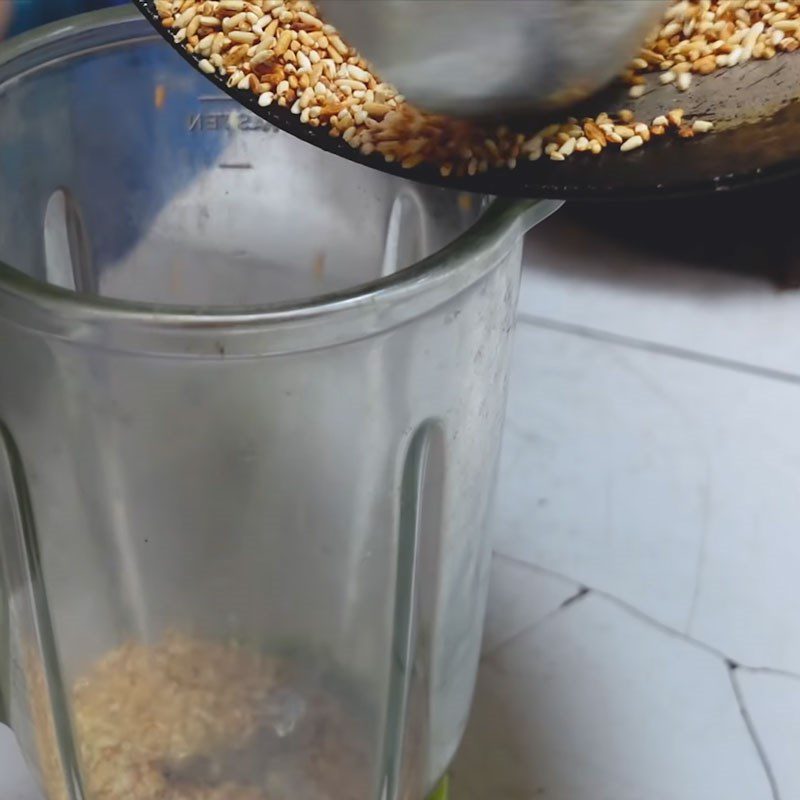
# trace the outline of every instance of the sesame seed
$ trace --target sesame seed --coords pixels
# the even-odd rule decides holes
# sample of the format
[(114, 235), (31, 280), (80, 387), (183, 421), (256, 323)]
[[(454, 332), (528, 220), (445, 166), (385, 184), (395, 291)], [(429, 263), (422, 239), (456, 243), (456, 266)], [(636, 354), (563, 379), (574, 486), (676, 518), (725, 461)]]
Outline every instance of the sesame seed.
[(251, 68), (258, 66), (271, 60), (274, 55), (274, 51), (266, 49), (256, 53), (250, 60), (250, 64)]
[(197, 13), (197, 8), (193, 6), (175, 18), (175, 26), (179, 29), (186, 28), (193, 19)]
[(349, 65), (347, 69), (350, 77), (357, 81), (359, 81), (364, 84), (368, 84), (372, 79), (371, 74), (364, 69), (362, 69), (355, 65)]
[(308, 25), (316, 29), (322, 29), (323, 25), (322, 21), (317, 17), (303, 11), (297, 11), (297, 17), (303, 24)]
[(669, 111), (666, 116), (670, 124), (678, 128), (681, 125), (684, 114), (683, 109), (677, 108)]
[(568, 138), (561, 146), (558, 152), (560, 152), (563, 156), (567, 157), (571, 155), (575, 151), (576, 145), (576, 139), (572, 138)]
[(636, 135), (626, 140), (621, 146), (620, 149), (621, 152), (627, 152), (640, 147), (643, 146), (644, 142), (643, 137)]
[(707, 133), (711, 131), (714, 126), (713, 122), (705, 120), (695, 120), (692, 124), (692, 130), (696, 133)]
[(231, 31), (228, 35), (230, 41), (240, 44), (242, 43), (251, 44), (256, 41), (256, 34), (244, 31)]

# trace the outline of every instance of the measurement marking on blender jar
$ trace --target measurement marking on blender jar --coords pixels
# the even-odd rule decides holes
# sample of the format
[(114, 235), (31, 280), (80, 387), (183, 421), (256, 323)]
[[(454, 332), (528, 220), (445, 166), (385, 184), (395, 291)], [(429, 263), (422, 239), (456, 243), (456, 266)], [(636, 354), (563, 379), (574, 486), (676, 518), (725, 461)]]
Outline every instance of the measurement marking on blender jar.
[(217, 110), (218, 111), (203, 111), (190, 114), (187, 121), (187, 128), (190, 133), (213, 131), (257, 131), (274, 134), (278, 132), (278, 128), (263, 120), (251, 114), (245, 112)]

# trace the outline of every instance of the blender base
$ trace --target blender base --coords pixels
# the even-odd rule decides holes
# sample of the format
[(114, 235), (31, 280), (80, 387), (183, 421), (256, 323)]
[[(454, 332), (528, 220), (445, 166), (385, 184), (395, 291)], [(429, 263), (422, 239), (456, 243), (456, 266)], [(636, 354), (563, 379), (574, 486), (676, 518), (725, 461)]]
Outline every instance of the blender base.
[(449, 776), (446, 775), (441, 781), (438, 786), (429, 797), (428, 800), (449, 800), (450, 796), (449, 787), (450, 789), (450, 783)]

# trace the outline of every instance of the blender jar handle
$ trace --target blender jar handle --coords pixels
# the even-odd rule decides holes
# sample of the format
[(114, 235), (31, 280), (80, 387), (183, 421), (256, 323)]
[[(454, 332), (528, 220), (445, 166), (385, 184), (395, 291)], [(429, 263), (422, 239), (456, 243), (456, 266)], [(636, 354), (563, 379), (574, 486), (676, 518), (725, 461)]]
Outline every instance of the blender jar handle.
[(532, 200), (524, 204), (519, 216), (519, 220), (521, 228), (521, 233), (526, 233), (558, 210), (564, 203), (564, 201), (558, 200)]

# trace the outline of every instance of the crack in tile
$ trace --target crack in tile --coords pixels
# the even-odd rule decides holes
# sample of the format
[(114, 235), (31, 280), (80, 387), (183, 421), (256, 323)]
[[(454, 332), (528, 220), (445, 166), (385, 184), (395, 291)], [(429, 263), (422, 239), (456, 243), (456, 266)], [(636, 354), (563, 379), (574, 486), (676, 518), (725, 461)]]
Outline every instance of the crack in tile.
[(737, 666), (739, 670), (753, 674), (777, 677), (797, 682), (800, 682), (800, 675), (789, 671), (776, 668), (766, 667), (755, 667), (738, 664)]
[(555, 609), (536, 621), (527, 626), (522, 630), (482, 654), (481, 661), (484, 662), (489, 660), (500, 650), (515, 642), (537, 628), (543, 623), (550, 620), (569, 607), (583, 599), (590, 594), (590, 589), (582, 585), (576, 592), (565, 600)]
[(781, 800), (780, 789), (765, 748), (760, 738), (755, 724), (748, 710), (744, 696), (737, 678), (738, 665), (734, 662), (728, 660), (727, 667), (732, 689), (741, 715), (764, 771), (771, 790), (773, 800)]
[[(551, 619), (567, 608), (591, 595), (597, 595), (634, 618), (666, 635), (703, 651), (722, 661), (727, 671), (736, 703), (750, 739), (763, 770), (771, 792), (772, 800), (782, 800), (780, 788), (766, 749), (758, 733), (757, 727), (749, 712), (743, 692), (737, 678), (737, 672), (743, 671), (755, 674), (772, 675), (800, 681), (800, 675), (787, 671), (765, 667), (753, 667), (741, 664), (714, 647), (695, 639), (656, 620), (624, 601), (604, 591), (585, 586), (581, 587), (575, 594), (564, 601), (557, 609), (484, 656), (488, 658), (506, 645), (535, 629), (544, 622)], [(554, 578), (575, 583), (560, 573), (496, 552), (495, 556), (506, 561), (526, 566), (531, 569)]]
[(583, 585), (575, 594), (562, 602), (558, 609), (552, 613), (557, 613), (565, 609), (585, 597), (590, 593), (590, 589)]
[[(587, 593), (594, 594), (605, 599), (632, 616), (672, 638), (680, 640), (704, 651), (723, 661), (726, 665), (734, 665), (738, 669), (742, 669), (751, 672), (769, 674), (800, 681), (800, 674), (768, 667), (758, 667), (742, 663), (732, 658), (722, 651), (685, 633), (655, 619), (629, 603), (609, 593), (591, 586), (583, 586)], [(535, 565), (520, 559), (497, 552), (495, 556), (506, 561), (527, 567), (542, 574), (573, 584), (581, 584), (567, 576), (554, 570)]]
[(687, 633), (692, 630), (699, 602), (708, 553), (711, 524), (711, 494), (710, 459), (705, 457), (705, 479), (703, 483), (702, 502), (702, 534), (696, 562), (693, 591), (689, 610), (684, 628)]

